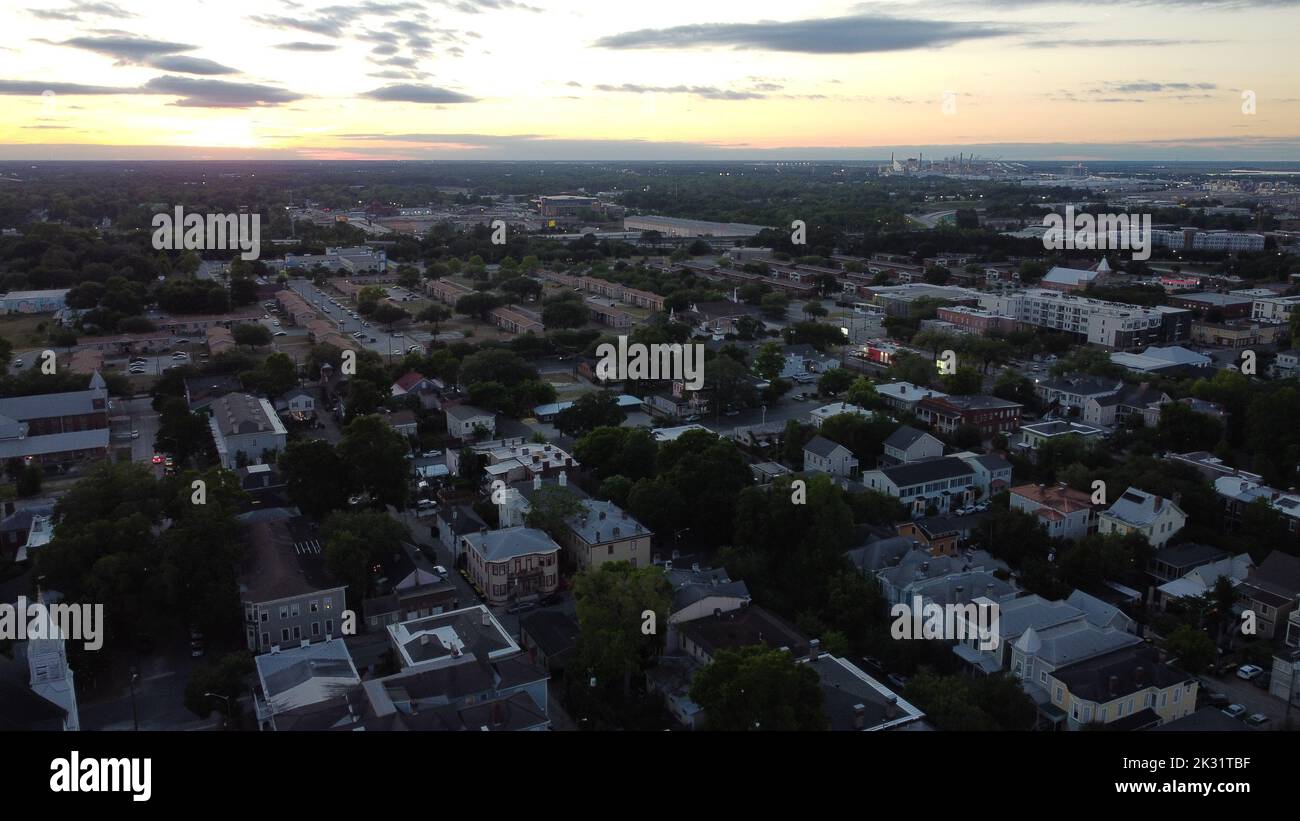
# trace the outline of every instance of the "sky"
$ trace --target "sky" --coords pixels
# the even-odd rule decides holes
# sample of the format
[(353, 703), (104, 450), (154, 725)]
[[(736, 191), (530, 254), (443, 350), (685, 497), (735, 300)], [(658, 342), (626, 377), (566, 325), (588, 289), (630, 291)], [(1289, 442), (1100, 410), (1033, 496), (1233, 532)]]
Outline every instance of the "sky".
[(961, 151), (1005, 159), (1300, 160), (1300, 74), (1294, 71), (1300, 0), (1095, 0), (1091, 2), (928, 0), (871, 3), (663, 0), (630, 3), (625, 0), (367, 0), (337, 5), (279, 0), (8, 1), (0, 14), (0, 160), (121, 159), (317, 159), (624, 160), (875, 159), (921, 151), (935, 157)]

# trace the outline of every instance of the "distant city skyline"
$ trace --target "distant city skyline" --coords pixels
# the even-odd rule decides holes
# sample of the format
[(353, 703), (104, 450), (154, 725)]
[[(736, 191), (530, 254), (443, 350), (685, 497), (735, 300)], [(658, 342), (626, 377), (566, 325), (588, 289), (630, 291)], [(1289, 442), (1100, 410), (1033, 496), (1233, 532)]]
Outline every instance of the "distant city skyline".
[(52, 6), (0, 10), (0, 160), (288, 159), (323, 160), (857, 160), (969, 153), (1012, 160), (1281, 161), (1300, 159), (1300, 81), (1292, 70), (1291, 35), (1300, 28), (1300, 0), (1149, 0), (1139, 3), (1018, 0), (990, 5), (954, 0), (874, 3), (659, 3), (649, 6), (578, 1), (543, 8), (520, 0), (366, 0), (340, 6), (242, 0), (121, 3), (61, 0)]

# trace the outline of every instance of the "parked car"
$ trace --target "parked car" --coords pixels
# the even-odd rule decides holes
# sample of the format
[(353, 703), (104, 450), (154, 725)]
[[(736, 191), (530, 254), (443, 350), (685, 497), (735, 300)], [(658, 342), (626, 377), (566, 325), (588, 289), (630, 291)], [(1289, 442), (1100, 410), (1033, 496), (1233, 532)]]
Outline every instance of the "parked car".
[(1212, 706), (1221, 708), (1225, 707), (1230, 703), (1229, 698), (1226, 694), (1216, 691), (1209, 690), (1201, 692), (1207, 704)]
[(539, 604), (542, 606), (552, 606), (560, 604), (563, 602), (563, 598), (562, 594), (558, 592), (554, 592), (541, 598)]
[(440, 565), (435, 565), (432, 570), (441, 577), (446, 578), (449, 574), (446, 568)]
[(1244, 705), (1237, 703), (1233, 703), (1222, 709), (1222, 712), (1232, 718), (1240, 718), (1246, 714), (1246, 708)]
[(1257, 727), (1267, 723), (1270, 721), (1269, 717), (1261, 713), (1254, 713), (1244, 719), (1247, 724), (1251, 726)]
[(425, 451), (422, 455), (423, 458), (433, 458), (438, 457), (442, 455), (442, 451), (437, 449), (430, 449), (432, 450)]
[(528, 612), (536, 608), (537, 604), (534, 602), (517, 602), (508, 606), (505, 612), (508, 614), (518, 614)]
[(204, 644), (200, 639), (195, 641), (191, 641), (191, 657), (202, 657), (204, 654)]
[(1245, 664), (1237, 669), (1236, 674), (1239, 678), (1249, 681), (1254, 679), (1264, 672), (1263, 668), (1257, 665), (1249, 664)]

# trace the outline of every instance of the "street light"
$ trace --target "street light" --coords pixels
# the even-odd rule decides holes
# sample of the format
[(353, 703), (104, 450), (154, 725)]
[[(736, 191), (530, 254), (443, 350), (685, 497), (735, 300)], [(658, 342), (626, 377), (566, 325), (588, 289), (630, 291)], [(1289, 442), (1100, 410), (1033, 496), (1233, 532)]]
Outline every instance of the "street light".
[(136, 706), (135, 691), (135, 685), (139, 677), (135, 667), (131, 667), (130, 670), (131, 675), (129, 687), (130, 687), (133, 722), (134, 731), (138, 732), (139, 728), (138, 723), (138, 715)]
[(231, 701), (230, 697), (215, 693), (209, 692), (204, 692), (205, 697), (214, 697), (222, 699), (225, 703), (226, 709), (226, 720), (224, 724), (225, 728), (229, 728), (231, 717), (232, 719), (231, 708)]

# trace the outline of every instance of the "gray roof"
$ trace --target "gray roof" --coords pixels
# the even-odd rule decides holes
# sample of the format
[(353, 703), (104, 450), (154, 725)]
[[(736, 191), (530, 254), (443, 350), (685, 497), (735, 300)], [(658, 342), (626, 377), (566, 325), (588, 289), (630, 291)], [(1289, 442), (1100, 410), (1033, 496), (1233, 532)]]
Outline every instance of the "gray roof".
[(1191, 567), (1209, 563), (1230, 556), (1228, 552), (1220, 548), (1205, 544), (1193, 542), (1187, 542), (1176, 545), (1168, 545), (1156, 551), (1153, 556), (1153, 560), (1163, 562), (1175, 567)]
[(1080, 374), (1071, 374), (1063, 377), (1044, 380), (1040, 384), (1043, 389), (1057, 390), (1082, 395), (1100, 395), (1117, 391), (1123, 384), (1121, 380), (1096, 377)]
[(284, 429), (279, 423), (274, 413), (268, 413), (263, 401), (257, 397), (246, 393), (231, 393), (214, 399), (211, 405), (211, 417), (224, 436), (270, 432), (283, 433)]
[(109, 428), (100, 428), (37, 436), (29, 436), (19, 439), (11, 439), (0, 441), (0, 458), (21, 457), (107, 448), (109, 444)]
[(537, 553), (559, 552), (560, 547), (544, 532), (534, 528), (518, 526), (497, 530), (490, 530), (485, 534), (481, 532), (464, 534), (463, 538), (482, 556), (485, 561), (497, 562), (516, 557)]
[(888, 437), (884, 441), (884, 445), (901, 450), (905, 450), (918, 440), (926, 436), (932, 436), (924, 431), (919, 430), (910, 426), (904, 425), (897, 429)]
[(1081, 620), (1085, 615), (1083, 611), (1061, 601), (1049, 601), (1036, 594), (1001, 602), (999, 606), (999, 635), (1004, 638), (1012, 638), (1017, 637), (1030, 627), (1039, 630), (1045, 630), (1055, 626)]
[(484, 410), (470, 405), (460, 404), (462, 405), (448, 405), (444, 407), (445, 414), (451, 419), (461, 423), (468, 422), (481, 417), (489, 417), (496, 418), (493, 412)]
[(1117, 618), (1122, 625), (1128, 625), (1132, 620), (1117, 607), (1083, 591), (1075, 589), (1066, 600), (1068, 604), (1082, 611), (1089, 622), (1098, 627), (1103, 627), (1115, 626)]
[(566, 519), (566, 523), (575, 535), (590, 545), (601, 544), (620, 540), (632, 536), (652, 535), (650, 530), (611, 501), (586, 499), (582, 503), (585, 509), (584, 513), (574, 515)]
[(938, 480), (973, 474), (973, 469), (958, 457), (942, 457), (936, 459), (884, 468), (880, 471), (898, 487), (905, 487)]
[(1172, 501), (1130, 486), (1105, 513), (1110, 516), (1140, 527), (1150, 525), (1168, 505), (1173, 505)]
[[(102, 390), (82, 390), (67, 392), (0, 398), (0, 415), (6, 416), (18, 421), (56, 417), (89, 414), (96, 412), (94, 399), (106, 400), (107, 392)], [(97, 410), (107, 411), (106, 406)]]
[(1059, 667), (1141, 642), (1137, 636), (1114, 628), (1099, 628), (1087, 621), (1083, 620), (1060, 625), (1043, 631), (1028, 630), (1017, 642), (1017, 647), (1025, 651), (1028, 645), (1033, 647), (1033, 654), (1054, 666)]
[(874, 572), (897, 563), (916, 546), (910, 538), (901, 535), (873, 540), (865, 545), (847, 551), (845, 555), (852, 565), (862, 572)]
[(268, 699), (273, 699), (280, 694), (314, 678), (353, 678), (357, 676), (345, 643), (342, 638), (260, 655), (254, 659)]
[(810, 452), (824, 458), (830, 458), (836, 449), (841, 448), (848, 449), (843, 446), (823, 436), (816, 435), (805, 444), (804, 448), (805, 452)]

